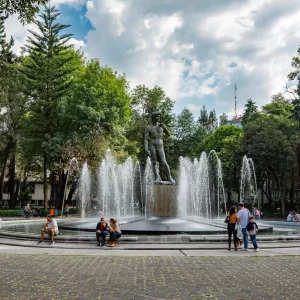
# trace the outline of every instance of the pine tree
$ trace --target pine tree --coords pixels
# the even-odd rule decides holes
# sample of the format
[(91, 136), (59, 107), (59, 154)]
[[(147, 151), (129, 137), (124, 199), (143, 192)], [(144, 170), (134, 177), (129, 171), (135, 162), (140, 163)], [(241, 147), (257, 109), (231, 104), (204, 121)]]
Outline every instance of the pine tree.
[(4, 23), (7, 18), (8, 18), (8, 14), (4, 12), (0, 4), (0, 60), (1, 64), (7, 62), (11, 63), (13, 59), (14, 56), (12, 51), (12, 47), (14, 44), (14, 39), (11, 37), (9, 42), (6, 41), (6, 36)]
[(258, 108), (255, 102), (250, 98), (245, 105), (245, 109), (244, 113), (242, 117), (242, 125), (244, 126), (249, 122), (254, 121), (258, 114)]
[(69, 25), (64, 25), (54, 22), (61, 13), (54, 7), (44, 7), (44, 12), (39, 16), (43, 21), (35, 20), (34, 23), (38, 26), (39, 32), (29, 31), (32, 35), (28, 39), (28, 43), (24, 49), (29, 53), (28, 58), (24, 60), (22, 71), (26, 79), (26, 88), (28, 95), (32, 98), (32, 102), (26, 135), (31, 139), (33, 145), (38, 145), (38, 149), (35, 149), (37, 154), (43, 156), (44, 205), (47, 209), (48, 195), (47, 172), (55, 146), (56, 139), (55, 135), (58, 124), (56, 118), (58, 105), (61, 99), (69, 89), (71, 82), (71, 73), (72, 71), (68, 63), (73, 59), (68, 54), (68, 49), (72, 46), (67, 44), (72, 34), (61, 34), (61, 31), (69, 27)]
[(15, 190), (16, 164), (16, 153), (18, 133), (20, 126), (20, 120), (24, 112), (23, 107), (24, 100), (20, 91), (20, 83), (19, 74), (17, 70), (17, 63), (18, 61), (12, 50), (14, 43), (12, 36), (7, 43), (6, 38), (4, 21), (8, 18), (8, 14), (4, 12), (3, 7), (0, 2), (0, 113), (0, 129), (1, 133), (0, 150), (0, 162), (1, 166), (0, 181), (0, 200), (2, 199), (3, 185), (4, 178), (6, 173), (7, 162), (9, 167), (8, 178), (10, 200), (9, 204), (10, 208), (14, 208), (18, 190)]

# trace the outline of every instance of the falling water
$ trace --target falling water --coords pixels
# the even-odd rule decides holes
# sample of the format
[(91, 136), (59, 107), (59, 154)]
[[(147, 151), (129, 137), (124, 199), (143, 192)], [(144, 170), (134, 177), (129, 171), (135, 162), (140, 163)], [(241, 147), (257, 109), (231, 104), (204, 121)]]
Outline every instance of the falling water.
[[(122, 217), (131, 217), (134, 221), (134, 204), (139, 202), (135, 200), (135, 188), (136, 190), (135, 181), (136, 183), (135, 176), (136, 172), (133, 161), (130, 157), (122, 164), (118, 164), (112, 156), (110, 150), (108, 150), (100, 165), (98, 175), (98, 198), (100, 209), (103, 215), (110, 215), (115, 216), (120, 219)], [(140, 180), (137, 180), (140, 186)]]
[(154, 208), (153, 189), (153, 182), (154, 178), (152, 168), (151, 160), (148, 156), (146, 163), (146, 169), (145, 167), (143, 182), (145, 194), (144, 192), (144, 206), (145, 210), (144, 214), (146, 219), (154, 216)]
[[(215, 151), (211, 151), (208, 156), (203, 152), (200, 157), (200, 160), (194, 159), (193, 163), (187, 158), (180, 157), (179, 176), (179, 184), (177, 197), (178, 205), (178, 209), (177, 216), (184, 218), (191, 215), (205, 217), (210, 219), (212, 215), (212, 204), (216, 207), (213, 212), (215, 214), (219, 217), (221, 212), (220, 210), (222, 203), (226, 208), (226, 202), (223, 183), (221, 162), (218, 157)], [(214, 197), (215, 205), (212, 199), (212, 195)]]
[(61, 217), (62, 219), (64, 208), (64, 206), (66, 195), (67, 186), (70, 173), (73, 169), (72, 168), (74, 164), (76, 168), (75, 170), (79, 171), (79, 167), (77, 159), (75, 157), (71, 159), (68, 166), (67, 173), (65, 174), (67, 174), (64, 190), (62, 206)]
[[(241, 171), (241, 175), (240, 192), (241, 202), (247, 201), (254, 205), (256, 204), (258, 197), (257, 188), (257, 183), (254, 165), (253, 161), (251, 158), (247, 158), (247, 156), (244, 156), (243, 159)], [(260, 203), (257, 203), (258, 207)]]
[(83, 218), (87, 216), (87, 212), (89, 201), (91, 197), (91, 176), (87, 163), (84, 163), (83, 167), (82, 168), (80, 177), (79, 181), (79, 185), (80, 205), (80, 217)]

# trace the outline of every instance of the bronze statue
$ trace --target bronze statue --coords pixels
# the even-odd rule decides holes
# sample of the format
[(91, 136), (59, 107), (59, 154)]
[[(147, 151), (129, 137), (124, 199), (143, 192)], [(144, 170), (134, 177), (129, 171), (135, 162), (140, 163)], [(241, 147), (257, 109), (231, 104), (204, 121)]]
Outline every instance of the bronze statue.
[[(158, 112), (153, 112), (151, 115), (151, 120), (152, 124), (148, 125), (145, 130), (144, 139), (144, 146), (146, 154), (151, 158), (152, 167), (154, 175), (154, 183), (158, 183), (162, 181), (161, 180), (158, 169), (156, 167), (157, 161), (161, 164), (166, 171), (168, 180), (171, 184), (175, 184), (174, 180), (171, 176), (169, 165), (168, 165), (166, 160), (165, 155), (163, 144), (163, 132), (165, 131), (168, 136), (170, 136), (170, 133), (164, 123), (160, 123), (160, 118), (161, 114)], [(150, 136), (149, 149), (148, 146), (148, 140)]]

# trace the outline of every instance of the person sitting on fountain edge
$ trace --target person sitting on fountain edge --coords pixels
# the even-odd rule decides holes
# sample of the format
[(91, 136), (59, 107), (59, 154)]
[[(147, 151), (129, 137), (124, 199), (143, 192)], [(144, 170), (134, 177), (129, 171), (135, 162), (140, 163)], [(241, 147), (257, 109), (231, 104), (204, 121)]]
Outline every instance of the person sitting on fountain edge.
[(116, 219), (112, 218), (110, 220), (109, 232), (110, 230), (110, 242), (108, 246), (109, 247), (114, 247), (116, 243), (116, 241), (120, 236), (121, 238), (121, 231), (118, 225), (118, 223)]
[(98, 243), (98, 246), (104, 246), (105, 244), (105, 239), (108, 233), (108, 224), (106, 222), (105, 218), (102, 217), (100, 221), (100, 222), (97, 223), (96, 230), (96, 235)]
[(51, 214), (47, 215), (47, 222), (44, 226), (41, 231), (41, 238), (38, 244), (44, 243), (44, 234), (47, 233), (48, 233), (51, 238), (50, 246), (54, 244), (54, 236), (55, 236), (59, 234), (57, 222), (52, 216), (53, 215), (49, 215)]

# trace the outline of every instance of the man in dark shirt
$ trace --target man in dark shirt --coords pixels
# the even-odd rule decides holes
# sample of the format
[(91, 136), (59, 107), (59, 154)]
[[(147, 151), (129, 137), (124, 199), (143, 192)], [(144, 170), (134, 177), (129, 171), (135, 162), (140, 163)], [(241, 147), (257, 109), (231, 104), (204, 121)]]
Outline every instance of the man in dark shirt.
[(105, 244), (105, 239), (108, 233), (107, 229), (108, 225), (106, 222), (105, 218), (101, 218), (100, 222), (97, 223), (96, 230), (96, 235), (98, 243), (98, 246), (104, 246)]

